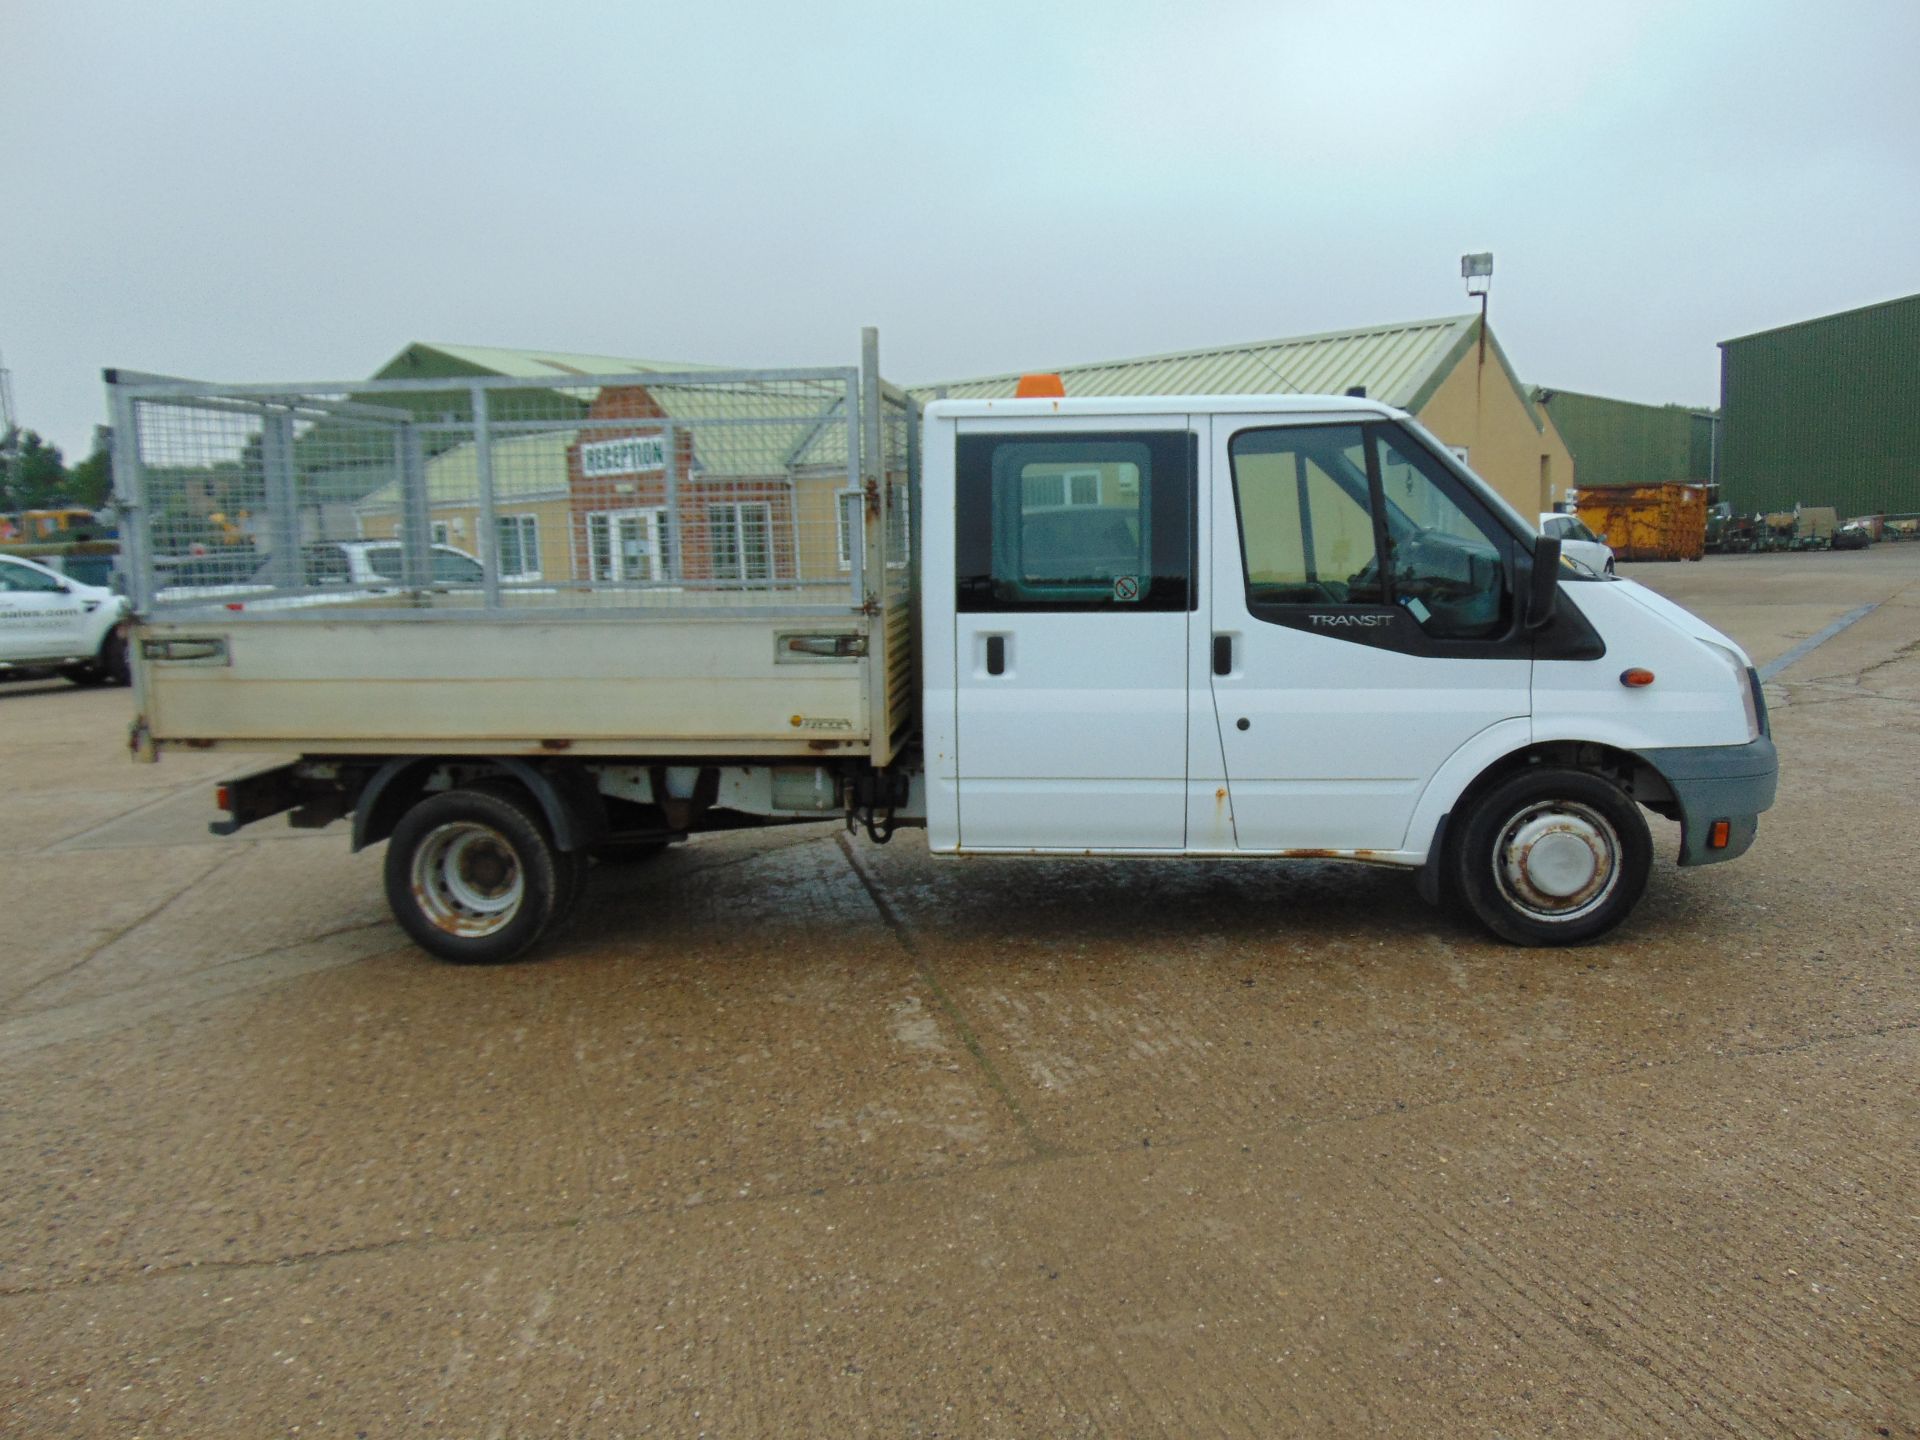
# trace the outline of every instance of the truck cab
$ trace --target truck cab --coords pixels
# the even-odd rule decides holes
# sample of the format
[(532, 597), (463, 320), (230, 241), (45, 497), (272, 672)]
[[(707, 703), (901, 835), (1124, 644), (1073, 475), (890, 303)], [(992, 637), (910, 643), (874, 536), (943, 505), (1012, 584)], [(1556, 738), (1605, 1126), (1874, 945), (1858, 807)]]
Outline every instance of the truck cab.
[(935, 401), (925, 415), (921, 596), (927, 822), (933, 852), (1326, 857), (1418, 868), (1429, 893), (1457, 895), (1496, 932), (1521, 943), (1572, 943), (1602, 934), (1625, 917), (1645, 885), (1652, 847), (1639, 803), (1682, 823), (1681, 863), (1725, 860), (1745, 851), (1774, 792), (1776, 764), (1756, 674), (1734, 642), (1641, 586), (1561, 563), (1558, 542), (1541, 534), (1406, 415), (1365, 399), (1293, 397)]

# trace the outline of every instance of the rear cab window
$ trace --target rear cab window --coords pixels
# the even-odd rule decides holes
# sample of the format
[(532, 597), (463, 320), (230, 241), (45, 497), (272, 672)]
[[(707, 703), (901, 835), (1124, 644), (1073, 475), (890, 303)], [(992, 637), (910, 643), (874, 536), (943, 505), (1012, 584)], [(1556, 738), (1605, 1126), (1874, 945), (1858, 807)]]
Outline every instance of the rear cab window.
[(961, 436), (957, 451), (957, 609), (963, 613), (1036, 610), (1186, 611), (1194, 605), (1192, 548), (1194, 491), (1193, 437), (1185, 430), (1121, 433)]

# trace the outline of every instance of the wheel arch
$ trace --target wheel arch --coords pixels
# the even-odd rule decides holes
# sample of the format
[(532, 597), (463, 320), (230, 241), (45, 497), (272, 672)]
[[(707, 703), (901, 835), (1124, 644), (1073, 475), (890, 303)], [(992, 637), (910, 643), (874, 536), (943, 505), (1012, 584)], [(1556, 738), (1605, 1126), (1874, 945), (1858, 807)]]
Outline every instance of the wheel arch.
[(538, 766), (510, 756), (453, 760), (445, 757), (395, 757), (381, 766), (362, 789), (354, 810), (352, 848), (355, 852), (389, 838), (402, 815), (432, 790), (434, 780), (445, 772), (453, 778), (453, 787), (494, 776), (508, 777), (524, 788), (539, 806), (557, 849), (568, 852), (585, 849), (603, 839), (608, 829), (604, 801), (592, 776), (577, 766)]
[(1636, 802), (1669, 819), (1678, 818), (1677, 801), (1670, 784), (1653, 765), (1637, 753), (1603, 742), (1568, 739), (1523, 742), (1504, 749), (1479, 745), (1489, 732), (1484, 732), (1444, 765), (1424, 794), (1407, 838), (1406, 849), (1426, 849), (1417, 879), (1421, 895), (1431, 903), (1438, 902), (1441, 861), (1454, 817), (1465, 812), (1478, 796), (1516, 772), (1535, 765), (1562, 766), (1606, 777)]

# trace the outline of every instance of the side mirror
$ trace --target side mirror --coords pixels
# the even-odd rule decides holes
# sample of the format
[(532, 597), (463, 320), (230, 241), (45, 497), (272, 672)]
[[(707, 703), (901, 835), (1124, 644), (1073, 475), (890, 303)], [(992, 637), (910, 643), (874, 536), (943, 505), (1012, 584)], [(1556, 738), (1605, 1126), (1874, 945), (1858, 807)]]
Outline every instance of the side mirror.
[(1604, 531), (1597, 536), (1598, 543), (1606, 546), (1610, 546), (1610, 541), (1608, 536)]
[(1542, 629), (1552, 620), (1559, 589), (1559, 574), (1561, 563), (1561, 540), (1542, 536), (1535, 541), (1525, 600), (1524, 628), (1530, 631)]

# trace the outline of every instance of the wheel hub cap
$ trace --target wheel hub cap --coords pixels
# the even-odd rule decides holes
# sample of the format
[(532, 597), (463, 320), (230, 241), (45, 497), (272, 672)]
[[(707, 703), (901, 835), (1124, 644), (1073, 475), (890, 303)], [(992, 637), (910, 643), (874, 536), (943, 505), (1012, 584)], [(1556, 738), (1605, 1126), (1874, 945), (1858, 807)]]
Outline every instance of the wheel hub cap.
[(1496, 874), (1501, 887), (1514, 902), (1542, 919), (1565, 920), (1586, 913), (1602, 902), (1613, 887), (1618, 868), (1619, 844), (1611, 825), (1597, 812), (1576, 803), (1561, 802), (1532, 806), (1515, 817), (1504, 830), (1496, 858)]
[(425, 837), (415, 851), (412, 884), (423, 914), (438, 928), (467, 938), (492, 934), (506, 926), (518, 912), (526, 889), (518, 855), (505, 837), (491, 827), (473, 822), (456, 822), (439, 827)]

